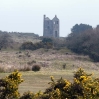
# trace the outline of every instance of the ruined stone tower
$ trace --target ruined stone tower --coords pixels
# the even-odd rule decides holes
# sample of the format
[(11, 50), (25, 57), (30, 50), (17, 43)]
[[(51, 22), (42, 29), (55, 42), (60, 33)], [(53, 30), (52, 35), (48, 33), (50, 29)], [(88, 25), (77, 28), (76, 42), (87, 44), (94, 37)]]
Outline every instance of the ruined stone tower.
[(47, 15), (44, 15), (43, 28), (43, 37), (50, 37), (59, 38), (59, 20), (55, 14), (55, 17), (51, 20), (47, 17), (45, 16)]

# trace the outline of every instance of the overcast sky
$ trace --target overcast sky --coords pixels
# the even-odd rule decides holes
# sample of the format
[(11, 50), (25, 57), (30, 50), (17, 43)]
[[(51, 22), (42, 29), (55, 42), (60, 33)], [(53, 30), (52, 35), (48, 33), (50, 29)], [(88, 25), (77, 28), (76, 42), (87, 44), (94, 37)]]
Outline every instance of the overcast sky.
[(60, 20), (60, 36), (62, 36), (64, 37), (68, 35), (71, 31), (70, 31), (73, 25), (74, 26), (76, 24), (80, 24), (80, 23), (92, 25), (94, 27), (99, 24), (99, 0), (0, 0), (0, 30), (4, 31), (8, 31), (10, 32), (14, 31), (21, 32), (30, 32), (38, 34), (41, 36), (43, 35), (43, 16), (44, 14), (51, 19), (56, 15)]

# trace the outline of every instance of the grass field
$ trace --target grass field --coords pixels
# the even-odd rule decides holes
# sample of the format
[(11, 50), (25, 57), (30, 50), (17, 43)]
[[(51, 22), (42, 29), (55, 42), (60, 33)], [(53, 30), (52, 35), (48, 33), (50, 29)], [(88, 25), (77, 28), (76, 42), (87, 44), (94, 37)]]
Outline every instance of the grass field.
[[(38, 72), (29, 71), (27, 72), (21, 72), (22, 76), (22, 77), (24, 80), (25, 81), (21, 83), (19, 87), (19, 91), (21, 94), (27, 91), (37, 92), (39, 91), (43, 91), (51, 85), (47, 84), (51, 81), (50, 78), (50, 76), (54, 76), (54, 77), (56, 81), (60, 78), (62, 77), (63, 78), (68, 80), (72, 82), (73, 80), (73, 75), (76, 70), (64, 70), (50, 71), (52, 70), (48, 71), (49, 70), (45, 71), (42, 70)], [(85, 70), (86, 72), (90, 74), (90, 73), (94, 73), (93, 77), (99, 77), (99, 71), (95, 70)], [(10, 74), (11, 73), (0, 73), (0, 78), (2, 78)]]
[[(34, 64), (28, 65), (27, 63), (32, 61), (35, 60), (37, 65), (38, 63), (41, 67), (41, 70), (38, 72), (28, 71), (20, 72), (22, 73), (22, 77), (24, 80), (24, 82), (19, 86), (19, 90), (21, 94), (24, 92), (29, 91), (27, 90), (34, 92), (38, 92), (39, 90), (43, 91), (47, 88), (49, 87), (48, 81), (49, 83), (50, 81), (50, 76), (54, 76), (55, 80), (56, 80), (62, 77), (72, 82), (73, 80), (73, 75), (76, 70), (80, 67), (85, 69), (86, 72), (90, 73), (94, 73), (93, 77), (98, 77), (99, 73), (99, 63), (95, 63), (90, 60), (88, 56), (78, 55), (77, 55), (66, 50), (67, 49), (61, 50), (57, 50), (59, 51), (53, 50), (49, 50), (39, 49), (41, 50), (32, 51), (28, 51), (30, 57), (27, 56), (27, 51), (21, 51), (23, 52), (15, 51), (1, 51), (0, 54), (0, 67), (4, 67), (6, 70), (6, 72), (10, 72), (14, 70), (14, 69), (18, 69), (25, 66), (30, 67)], [(0, 78), (2, 78), (10, 74), (11, 73), (0, 73)], [(66, 64), (66, 66), (64, 70), (63, 65)], [(68, 55), (67, 53), (68, 51)]]
[[(62, 77), (67, 79), (70, 80), (72, 79), (73, 75), (72, 71), (71, 73), (70, 70), (66, 71), (62, 71), (64, 70), (60, 71), (53, 72), (49, 71), (42, 71), (34, 73), (35, 72), (30, 72), (22, 73), (23, 75), (23, 77), (25, 80), (23, 83), (22, 85), (21, 83), (20, 90), (22, 93), (24, 89), (25, 92), (26, 88), (28, 90), (32, 90), (30, 91), (36, 92), (40, 90), (43, 91), (47, 88), (48, 88), (49, 84), (48, 84), (51, 80), (50, 81), (50, 76), (54, 76), (55, 80), (56, 80)], [(28, 85), (29, 83), (29, 87)]]

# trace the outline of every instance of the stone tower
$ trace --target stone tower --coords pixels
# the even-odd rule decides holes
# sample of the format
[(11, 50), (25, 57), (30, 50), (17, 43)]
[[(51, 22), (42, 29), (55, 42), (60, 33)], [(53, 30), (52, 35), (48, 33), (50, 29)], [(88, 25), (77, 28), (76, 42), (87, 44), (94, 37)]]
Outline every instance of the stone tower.
[(45, 16), (47, 15), (44, 15), (43, 26), (43, 37), (50, 37), (59, 38), (59, 20), (55, 14), (55, 17), (51, 20), (47, 17)]

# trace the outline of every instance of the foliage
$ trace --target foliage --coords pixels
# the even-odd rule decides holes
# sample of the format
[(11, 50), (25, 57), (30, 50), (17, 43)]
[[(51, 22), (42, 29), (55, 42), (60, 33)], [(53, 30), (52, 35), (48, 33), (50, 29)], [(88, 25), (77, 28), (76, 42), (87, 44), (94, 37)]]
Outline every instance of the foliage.
[(80, 25), (76, 24), (72, 27), (71, 31), (73, 34), (76, 33), (78, 34), (79, 33), (85, 32), (87, 30), (92, 29), (92, 26), (85, 24), (78, 24)]
[(48, 42), (52, 43), (54, 41), (50, 38), (43, 38), (42, 41), (44, 43), (48, 43)]
[(24, 42), (20, 47), (20, 49), (25, 50), (35, 50), (41, 48), (47, 48), (48, 49), (53, 47), (53, 44), (51, 39), (46, 38), (45, 37), (42, 41), (34, 44), (31, 42)]
[(41, 42), (40, 43), (42, 44), (42, 48), (46, 48), (49, 49), (53, 47), (53, 40), (50, 38), (43, 38)]
[(84, 55), (89, 55), (89, 57), (95, 61), (99, 61), (99, 50), (98, 52), (99, 46), (99, 42), (98, 44), (99, 40), (99, 28), (98, 27), (93, 30), (88, 30), (82, 33), (81, 33), (74, 35), (72, 34), (74, 33), (69, 34), (69, 35), (66, 40), (67, 47), (73, 51), (77, 53), (86, 54)]
[(29, 91), (27, 93), (26, 91), (20, 99), (34, 99), (35, 94)]
[(0, 30), (0, 50), (3, 48), (12, 47), (12, 45), (13, 41), (8, 33), (4, 32), (2, 33)]
[(31, 42), (26, 42), (22, 44), (20, 48), (21, 49), (25, 50), (26, 49), (33, 50), (33, 43)]
[(98, 99), (99, 97), (99, 79), (97, 78), (98, 79), (93, 79), (91, 76), (91, 74), (87, 74), (84, 70), (80, 68), (77, 72), (76, 71), (74, 75), (74, 79), (73, 83), (72, 83), (67, 80), (62, 78), (60, 79), (56, 82), (55, 81), (53, 77), (51, 77), (51, 81), (53, 82), (50, 82), (51, 86), (50, 88), (46, 89), (47, 90), (43, 93), (46, 94), (48, 98), (41, 98), (44, 99)]
[(42, 94), (41, 92), (36, 93), (36, 94), (32, 92), (28, 91), (29, 92), (25, 92), (23, 95), (23, 97), (22, 95), (20, 99), (40, 99), (40, 98)]
[(32, 66), (32, 71), (38, 71), (42, 68), (38, 65), (36, 64)]
[(21, 82), (23, 82), (23, 79), (21, 79), (21, 74), (17, 71), (14, 72), (8, 76), (3, 79), (0, 79), (0, 99), (18, 99), (20, 97), (20, 93), (18, 91), (18, 87)]
[(24, 93), (23, 94), (21, 97), (18, 91), (18, 86), (23, 80), (22, 81), (21, 76), (19, 72), (17, 71), (14, 72), (5, 78), (4, 79), (0, 79), (0, 99), (99, 99), (99, 78), (94, 78), (93, 79), (92, 74), (90, 74), (86, 73), (83, 69), (79, 68), (77, 72), (74, 73), (74, 77), (73, 82), (71, 82), (65, 79), (61, 78), (58, 80), (56, 82), (53, 76), (51, 76), (51, 82), (49, 82), (50, 86), (50, 87), (46, 89), (43, 93), (39, 91), (40, 92), (34, 93), (29, 91)]

